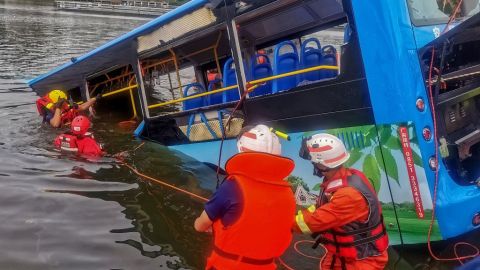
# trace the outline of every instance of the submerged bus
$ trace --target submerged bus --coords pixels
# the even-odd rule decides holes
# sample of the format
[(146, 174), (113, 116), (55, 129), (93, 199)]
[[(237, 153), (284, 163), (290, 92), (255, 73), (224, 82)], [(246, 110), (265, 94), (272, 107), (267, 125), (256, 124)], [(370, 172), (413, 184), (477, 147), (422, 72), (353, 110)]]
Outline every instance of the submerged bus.
[[(81, 102), (101, 92), (104, 96), (99, 107), (113, 114), (139, 120), (135, 136), (165, 145), (181, 157), (189, 157), (201, 162), (216, 164), (222, 144), (221, 165), (236, 152), (235, 137), (244, 125), (263, 123), (288, 135), (289, 140), (282, 140), (283, 154), (293, 159), (297, 166), (287, 181), (292, 182), (298, 205), (307, 205), (313, 201), (319, 189), (319, 179), (312, 175), (312, 165), (298, 156), (302, 138), (318, 132), (328, 132), (342, 139), (352, 155), (347, 165), (363, 171), (375, 187), (381, 201), (387, 228), (392, 244), (426, 243), (433, 210), (436, 206), (431, 240), (448, 239), (476, 229), (480, 224), (480, 89), (480, 39), (478, 35), (480, 20), (478, 0), (464, 0), (458, 8), (448, 1), (426, 0), (305, 0), (269, 0), (247, 1), (193, 0), (180, 7), (132, 31), (29, 82), (31, 88), (41, 96), (53, 89), (67, 90), (74, 101)], [(452, 21), (447, 32), (442, 34), (448, 20)]]

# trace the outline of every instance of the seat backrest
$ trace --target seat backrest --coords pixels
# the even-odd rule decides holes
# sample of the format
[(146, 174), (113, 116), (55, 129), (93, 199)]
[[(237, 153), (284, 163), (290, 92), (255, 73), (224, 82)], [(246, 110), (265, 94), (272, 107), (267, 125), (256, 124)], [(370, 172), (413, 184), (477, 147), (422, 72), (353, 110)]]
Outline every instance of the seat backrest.
[[(298, 52), (295, 44), (291, 41), (285, 41), (276, 45), (274, 51), (274, 57), (273, 74), (277, 75), (293, 71), (298, 70), (299, 66)], [(297, 76), (291, 76), (283, 78), (274, 80), (272, 86), (272, 92), (275, 93), (296, 87), (298, 80)], [(283, 47), (290, 47), (292, 50), (292, 52), (282, 53), (280, 52)]]
[[(321, 44), (317, 38), (310, 38), (305, 40), (302, 44), (301, 51), (301, 64), (302, 68), (307, 68), (322, 65), (323, 61), (323, 57)], [(302, 74), (302, 80), (315, 81), (323, 79), (323, 73), (320, 69), (319, 71), (314, 71)]]
[[(223, 87), (227, 87), (229, 86), (236, 85), (237, 83), (236, 71), (234, 67), (234, 63), (233, 58), (229, 58), (225, 63), (224, 65), (223, 72)], [(239, 100), (240, 98), (238, 88), (237, 88), (232, 89), (227, 91), (224, 91), (222, 97), (222, 102), (224, 103), (232, 101)]]
[[(218, 104), (222, 103), (223, 97), (223, 93), (216, 93), (208, 96), (209, 104), (210, 105)], [(208, 91), (211, 91), (219, 88), (222, 87), (218, 85), (220, 85), (222, 81), (219, 79), (215, 79), (211, 81), (209, 81), (208, 87)]]
[[(207, 105), (206, 98), (204, 97), (199, 97), (193, 99), (187, 100), (183, 102), (183, 110), (188, 110), (205, 106)], [(186, 97), (194, 95), (205, 92), (204, 86), (199, 83), (192, 83), (187, 85), (186, 85), (184, 89), (184, 97)]]
[[(323, 59), (323, 65), (336, 66), (338, 66), (337, 59), (337, 52), (334, 46), (330, 45), (329, 45), (322, 47)], [(338, 70), (324, 70), (322, 71), (324, 78), (332, 78), (338, 76)]]
[[(251, 76), (252, 80), (264, 78), (272, 76), (273, 73), (270, 60), (267, 54), (256, 54), (251, 61)], [(272, 82), (268, 80), (265, 84), (258, 87), (253, 91), (249, 93), (249, 97), (253, 97), (262, 95), (271, 94), (272, 92)]]

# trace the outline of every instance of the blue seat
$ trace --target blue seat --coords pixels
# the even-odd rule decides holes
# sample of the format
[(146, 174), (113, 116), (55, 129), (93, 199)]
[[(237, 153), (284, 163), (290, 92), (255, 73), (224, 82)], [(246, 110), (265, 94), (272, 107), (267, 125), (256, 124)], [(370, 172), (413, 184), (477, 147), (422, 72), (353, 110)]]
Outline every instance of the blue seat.
[[(187, 100), (183, 102), (183, 110), (188, 110), (197, 108), (202, 107), (207, 105), (207, 101), (205, 97), (200, 97), (188, 100)], [(186, 85), (184, 89), (184, 97), (186, 97), (194, 95), (205, 92), (204, 86), (199, 83), (192, 83), (187, 85)], [(195, 90), (197, 91), (192, 91)]]
[[(285, 41), (276, 45), (274, 51), (274, 61), (273, 74), (277, 75), (293, 71), (298, 70), (299, 66), (298, 52), (295, 44), (291, 41)], [(277, 79), (273, 81), (272, 88), (272, 92), (275, 93), (296, 87), (298, 80), (297, 76), (290, 76), (281, 79)], [(286, 53), (280, 54), (280, 50), (284, 47), (291, 47), (292, 51)]]
[[(209, 96), (208, 101), (209, 99), (209, 105), (219, 104), (223, 102), (223, 93), (218, 93), (210, 95)], [(208, 87), (208, 91), (211, 91), (216, 89), (215, 86), (216, 85), (222, 81), (219, 79), (214, 79), (216, 80), (209, 81)]]
[[(229, 58), (225, 63), (224, 65), (223, 74), (223, 87), (227, 87), (229, 86), (236, 85), (237, 83), (236, 71), (234, 67), (233, 66), (234, 63), (233, 58)], [(240, 99), (239, 91), (238, 88), (235, 88), (230, 90), (226, 91), (223, 92), (223, 103), (234, 101), (236, 101)], [(245, 64), (244, 66), (244, 67), (246, 71)]]
[[(323, 64), (323, 56), (321, 44), (317, 38), (310, 38), (305, 40), (302, 44), (301, 51), (301, 64), (302, 68), (308, 68), (318, 66)], [(303, 80), (316, 81), (324, 78), (323, 73), (320, 69), (319, 71), (314, 71), (302, 74)], [(308, 45), (315, 45), (313, 47)]]
[[(252, 58), (251, 65), (251, 76), (252, 80), (255, 80), (272, 76), (273, 73), (271, 65), (270, 60), (266, 54), (257, 54)], [(249, 93), (249, 97), (252, 97), (264, 95), (272, 93), (272, 82), (268, 80), (265, 84), (258, 87), (253, 91)], [(265, 61), (262, 63), (258, 63), (257, 59), (262, 59)]]
[[(337, 59), (337, 52), (334, 46), (330, 45), (329, 45), (322, 47), (323, 59), (323, 65), (336, 66), (338, 66)], [(323, 78), (332, 78), (338, 76), (338, 70), (322, 70)]]

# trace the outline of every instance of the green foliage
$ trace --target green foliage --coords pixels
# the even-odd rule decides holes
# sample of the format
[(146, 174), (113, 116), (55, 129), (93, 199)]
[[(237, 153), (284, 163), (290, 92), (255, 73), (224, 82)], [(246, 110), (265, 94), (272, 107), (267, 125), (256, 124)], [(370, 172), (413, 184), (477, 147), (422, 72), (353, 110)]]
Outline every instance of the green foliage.
[(399, 138), (395, 136), (390, 136), (386, 142), (385, 142), (384, 146), (388, 148), (388, 149), (395, 150), (401, 150), (401, 144)]
[(354, 164), (362, 157), (362, 154), (360, 150), (361, 149), (355, 148), (351, 151), (350, 152), (350, 156), (349, 160), (345, 163), (345, 166), (350, 167)]
[(303, 187), (306, 191), (310, 191), (310, 190), (307, 183), (300, 177), (292, 175), (291, 175), (287, 177), (286, 181), (289, 182), (294, 189), (299, 185), (303, 186)]
[(363, 171), (372, 184), (377, 194), (380, 188), (380, 177), (381, 177), (378, 163), (374, 156), (370, 154), (368, 154), (365, 158), (363, 165)]
[(423, 168), (423, 162), (419, 154), (418, 154), (414, 151), (412, 150), (414, 164)]
[(311, 189), (314, 191), (319, 191), (320, 189), (321, 184), (319, 183), (318, 183)]
[(383, 146), (379, 146), (375, 147), (375, 156), (379, 164), (381, 169), (387, 174), (389, 178), (391, 178), (397, 182), (400, 186), (399, 179), (399, 174), (397, 165), (395, 160), (390, 150)]

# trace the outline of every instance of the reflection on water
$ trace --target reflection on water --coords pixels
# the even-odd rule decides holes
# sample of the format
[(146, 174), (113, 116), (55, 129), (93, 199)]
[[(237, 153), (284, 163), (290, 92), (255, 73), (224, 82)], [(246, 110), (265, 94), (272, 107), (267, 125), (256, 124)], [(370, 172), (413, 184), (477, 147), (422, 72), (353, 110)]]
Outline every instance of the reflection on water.
[[(143, 23), (139, 19), (91, 16), (54, 12), (49, 1), (0, 1), (0, 107), (0, 216), (2, 223), (0, 230), (0, 269), (201, 269), (211, 242), (211, 236), (194, 232), (192, 223), (202, 209), (202, 203), (188, 196), (145, 181), (110, 157), (94, 162), (60, 154), (53, 149), (52, 140), (61, 131), (42, 126), (33, 104), (37, 96), (26, 87), (25, 81), (49, 70)], [(113, 120), (109, 117), (109, 123), (95, 118), (93, 129), (99, 141), (104, 143), (110, 155), (128, 150), (125, 161), (144, 173), (177, 185), (203, 196), (208, 196), (215, 185), (215, 176), (197, 163), (158, 145), (147, 142), (142, 147), (132, 152), (141, 143), (131, 137), (131, 131), (122, 129), (113, 123), (126, 119)], [(430, 264), (430, 268), (424, 268), (426, 247), (414, 248), (392, 249), (390, 269), (449, 269), (453, 268), (439, 263)], [(304, 258), (292, 252), (283, 258), (298, 269), (315, 269), (319, 260)], [(45, 5), (27, 7), (22, 4), (39, 2)], [(412, 258), (419, 263), (407, 263), (400, 258)], [(451, 256), (451, 244), (445, 251), (445, 256)], [(307, 246), (303, 247), (305, 252), (312, 252)]]
[[(60, 131), (41, 126), (33, 104), (36, 97), (26, 85), (25, 81), (45, 72), (145, 22), (139, 19), (91, 16), (55, 12), (46, 0), (42, 6), (22, 6), (26, 1), (0, 1), (0, 90), (0, 197), (2, 226), (0, 230), (0, 269), (196, 269), (202, 267), (210, 236), (195, 233), (192, 226), (195, 217), (202, 210), (202, 204), (185, 195), (172, 193), (168, 190), (143, 181), (113, 159), (108, 157), (96, 162), (65, 156), (53, 150), (52, 140)], [(126, 157), (126, 161), (147, 174), (170, 181), (207, 197), (209, 192), (206, 188), (213, 187), (208, 178), (198, 180), (193, 176), (197, 169), (194, 163), (186, 163), (161, 146), (146, 143), (143, 147)], [(135, 148), (140, 142), (131, 139), (131, 131), (124, 131), (114, 124), (108, 124), (98, 119), (94, 121), (93, 130), (100, 141), (105, 143), (107, 151), (111, 154)]]

